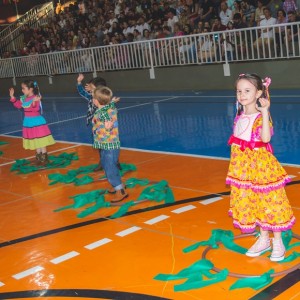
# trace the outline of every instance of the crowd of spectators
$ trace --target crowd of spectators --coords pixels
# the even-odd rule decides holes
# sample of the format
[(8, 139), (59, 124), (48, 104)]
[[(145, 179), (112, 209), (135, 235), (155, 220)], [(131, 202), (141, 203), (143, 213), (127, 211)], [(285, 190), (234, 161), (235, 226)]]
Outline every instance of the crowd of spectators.
[[(62, 7), (59, 3), (56, 8), (56, 14), (45, 26), (38, 28), (31, 28), (25, 25), (23, 30), (24, 42), (23, 48), (12, 52), (6, 52), (2, 54), (3, 58), (16, 56), (35, 55), (41, 53), (79, 49), (92, 47), (126, 43), (176, 36), (181, 36), (209, 32), (277, 24), (299, 21), (298, 10), (296, 0), (226, 0), (113, 0), (87, 0), (89, 1), (73, 2), (68, 6)], [(290, 35), (298, 36), (296, 31), (298, 27), (296, 26)], [(227, 44), (227, 50), (233, 45), (228, 39)], [(284, 33), (276, 32), (277, 39)], [(255, 46), (262, 42), (257, 40)], [(270, 34), (269, 30), (266, 35)]]

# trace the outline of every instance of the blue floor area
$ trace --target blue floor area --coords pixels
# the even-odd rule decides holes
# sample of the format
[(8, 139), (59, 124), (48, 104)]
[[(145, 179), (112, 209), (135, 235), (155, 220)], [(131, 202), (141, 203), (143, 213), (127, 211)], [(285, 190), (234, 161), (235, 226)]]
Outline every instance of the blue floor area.
[[(229, 158), (229, 149), (227, 142), (232, 130), (233, 121), (235, 114), (235, 96), (233, 91), (206, 91), (146, 93), (121, 93), (115, 95), (121, 97), (121, 101), (117, 105), (119, 113), (120, 139), (123, 147), (157, 151), (163, 151), (210, 156), (215, 157)], [(275, 154), (280, 162), (300, 165), (300, 90), (277, 90), (271, 92), (271, 112), (275, 134), (272, 139)], [(86, 126), (86, 118), (87, 102), (76, 94), (62, 95), (43, 95), (43, 102), (44, 115), (56, 140), (84, 143), (91, 143), (91, 127)], [(14, 108), (7, 98), (0, 97), (0, 111), (1, 117), (0, 134), (6, 134), (16, 136), (22, 136), (22, 112)]]

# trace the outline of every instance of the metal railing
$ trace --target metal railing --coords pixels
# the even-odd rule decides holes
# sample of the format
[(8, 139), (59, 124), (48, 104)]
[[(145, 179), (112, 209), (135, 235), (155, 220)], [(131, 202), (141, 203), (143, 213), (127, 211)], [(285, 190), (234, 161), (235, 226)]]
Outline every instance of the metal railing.
[[(286, 59), (300, 57), (299, 51), (300, 47), (300, 22), (277, 25), (269, 27), (259, 27), (201, 34), (120, 44), (91, 48), (87, 48), (69, 51), (53, 52), (46, 54), (40, 54), (0, 60), (0, 77), (4, 78), (13, 77), (20, 77), (38, 75), (45, 75), (50, 76), (60, 74), (69, 74), (83, 72), (109, 71), (133, 69), (153, 69), (159, 67), (191, 65), (195, 64), (199, 65), (215, 63), (223, 64), (233, 62), (280, 59)], [(261, 36), (262, 29), (268, 38)]]
[(37, 28), (44, 25), (48, 23), (48, 18), (54, 16), (54, 8), (52, 2), (48, 2), (48, 3), (41, 5), (36, 6), (30, 10), (25, 14), (13, 23), (0, 32), (0, 45), (2, 52), (7, 51), (12, 51), (18, 49), (23, 48), (23, 36), (22, 32), (26, 24), (27, 25), (32, 28)]

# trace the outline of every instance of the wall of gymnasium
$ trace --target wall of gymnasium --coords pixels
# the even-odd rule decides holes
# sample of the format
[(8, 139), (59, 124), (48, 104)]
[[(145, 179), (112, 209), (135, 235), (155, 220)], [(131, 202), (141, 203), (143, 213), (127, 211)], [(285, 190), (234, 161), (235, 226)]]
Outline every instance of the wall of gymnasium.
[[(149, 69), (121, 71), (100, 72), (96, 75), (105, 78), (109, 86), (116, 92), (150, 91), (163, 92), (181, 91), (202, 90), (230, 90), (234, 88), (234, 83), (238, 75), (242, 73), (253, 72), (258, 74), (263, 77), (267, 76), (272, 78), (272, 82), (271, 89), (295, 89), (300, 88), (300, 59), (261, 62), (230, 63), (230, 76), (224, 76), (223, 64), (199, 65), (162, 68), (154, 68), (155, 79), (150, 79), (150, 74)], [(55, 94), (59, 93), (64, 94), (76, 93), (76, 79), (78, 74), (70, 75), (57, 75), (52, 77), (52, 84), (49, 83), (49, 77), (43, 76), (34, 77), (38, 82), (42, 94)], [(1, 79), (0, 89), (1, 97), (8, 95), (8, 88), (13, 86), (13, 80), (10, 78)], [(20, 87), (21, 81), (29, 78), (16, 78), (16, 95), (19, 95), (21, 91)], [(85, 76), (86, 80), (92, 79), (92, 74), (87, 73)]]

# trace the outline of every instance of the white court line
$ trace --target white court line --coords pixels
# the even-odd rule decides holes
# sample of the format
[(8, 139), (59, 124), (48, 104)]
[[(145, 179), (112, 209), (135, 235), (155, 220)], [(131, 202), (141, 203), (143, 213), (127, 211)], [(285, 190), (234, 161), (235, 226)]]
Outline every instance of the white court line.
[(40, 266), (35, 266), (37, 267), (34, 267), (19, 273), (12, 276), (14, 278), (18, 280), (28, 276), (36, 273), (40, 271), (44, 270), (44, 268)]
[(2, 282), (0, 282), (0, 287), (4, 286), (5, 284)]
[[(172, 155), (181, 156), (192, 157), (208, 159), (229, 161), (231, 159), (224, 157), (210, 156), (193, 154), (181, 153), (176, 152), (160, 151), (135, 148), (123, 147), (120, 148), (129, 151), (133, 151), (150, 153), (161, 154)], [(91, 143), (74, 142), (62, 140), (57, 140), (57, 142), (65, 143), (79, 146), (80, 145), (91, 146)], [(300, 164), (281, 163), (282, 164), (280, 165), (293, 167), (300, 168)], [(21, 138), (23, 137), (10, 136), (8, 137), (17, 138)], [(7, 136), (4, 134), (0, 134), (0, 136)], [(59, 151), (61, 150), (56, 150)]]
[[(199, 93), (203, 94), (202, 90), (193, 92), (197, 95), (184, 95), (186, 94), (180, 95), (176, 95), (176, 97), (193, 98), (232, 98), (236, 96), (234, 95), (200, 95), (196, 94)], [(148, 95), (150, 96), (120, 96), (121, 99), (132, 99), (155, 98), (168, 97), (172, 95), (158, 95), (152, 96)], [(280, 97), (289, 98), (297, 98), (300, 96), (298, 95), (272, 95), (272, 98), (282, 98)], [(81, 99), (82, 101), (82, 98), (76, 95), (74, 96), (68, 96), (58, 97), (61, 99)], [(45, 99), (57, 99), (57, 95), (56, 97), (48, 96), (44, 96)], [(1, 99), (5, 99), (7, 98), (1, 97), (0, 98)]]
[(289, 175), (288, 174), (289, 178), (294, 178), (298, 176), (294, 175)]
[[(64, 120), (48, 123), (46, 124), (48, 125), (52, 125), (66, 122), (75, 120), (83, 118), (86, 118), (86, 115), (85, 115), (83, 116), (82, 116), (74, 118)], [(18, 130), (12, 131), (10, 132), (0, 134), (2, 135), (8, 135), (13, 133), (22, 132), (22, 129)]]
[[(83, 115), (78, 117), (64, 120), (53, 122), (47, 123), (47, 125), (52, 125), (66, 122), (71, 121), (73, 121), (79, 119), (86, 118), (86, 115)], [(132, 108), (146, 105), (151, 104), (153, 104), (153, 102), (148, 102), (140, 104), (139, 104), (126, 107), (122, 108), (119, 108), (118, 111)], [(3, 133), (0, 135), (8, 135), (14, 133), (20, 132), (23, 130), (21, 129), (19, 130), (12, 131), (10, 132)], [(178, 98), (174, 96), (174, 97), (164, 99), (154, 102), (159, 102), (171, 100), (176, 98)]]
[(156, 103), (163, 102), (164, 101), (171, 100), (179, 98), (178, 96), (174, 96), (174, 97), (164, 99), (153, 101)]
[(170, 217), (166, 215), (161, 215), (159, 216), (158, 216), (149, 220), (144, 222), (145, 224), (152, 225), (168, 218)]
[[(54, 150), (50, 152), (47, 153), (50, 154), (62, 151), (69, 149), (78, 147), (80, 145), (74, 145), (64, 148), (56, 150)], [(15, 163), (15, 160), (13, 160), (13, 161), (1, 164), (0, 163), (0, 167), (7, 165), (9, 165)], [(35, 158), (35, 156), (31, 156), (29, 157), (23, 159), (28, 159)]]
[(123, 237), (139, 230), (143, 228), (137, 226), (133, 226), (133, 227), (127, 229), (120, 232), (116, 233), (117, 236)]
[(201, 155), (194, 154), (190, 154), (174, 152), (163, 151), (147, 150), (142, 149), (125, 147), (121, 147), (121, 149), (127, 150), (130, 151), (134, 151), (150, 153), (163, 154), (181, 156), (193, 157), (200, 158), (215, 159), (220, 160), (224, 160), (228, 161), (229, 159), (230, 158), (217, 157)]
[(106, 244), (112, 241), (112, 240), (108, 238), (103, 238), (105, 239), (102, 239), (92, 243), (85, 246), (83, 247), (90, 250), (92, 250), (96, 248)]
[(70, 252), (58, 257), (51, 260), (49, 261), (54, 264), (58, 264), (65, 261), (77, 256), (81, 254), (75, 251), (72, 251)]
[(207, 205), (223, 199), (222, 197), (213, 197), (215, 198), (211, 198), (201, 201), (198, 202), (203, 205)]
[(120, 111), (121, 110), (125, 110), (131, 108), (142, 106), (155, 103), (160, 102), (166, 101), (178, 98), (179, 97), (174, 97), (176, 96), (164, 99), (159, 100), (152, 102), (148, 102), (141, 104), (139, 104), (131, 106), (121, 108), (117, 109)]
[(178, 214), (191, 210), (197, 208), (193, 205), (189, 205), (187, 206), (186, 206), (176, 209), (170, 212), (172, 212)]

